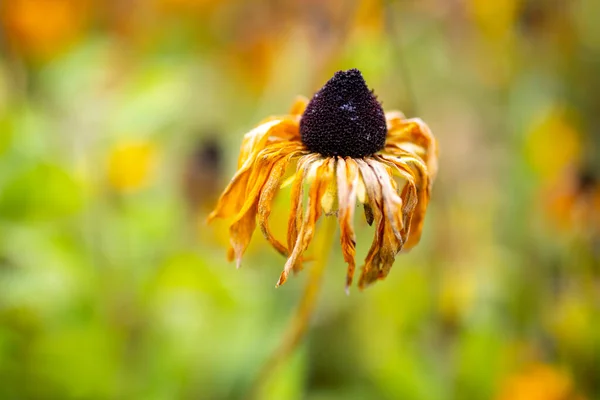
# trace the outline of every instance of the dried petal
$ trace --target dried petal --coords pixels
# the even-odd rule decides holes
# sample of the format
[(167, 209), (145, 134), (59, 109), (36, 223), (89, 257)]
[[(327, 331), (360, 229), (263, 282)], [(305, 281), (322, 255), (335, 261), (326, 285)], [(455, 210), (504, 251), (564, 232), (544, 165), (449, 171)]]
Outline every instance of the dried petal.
[(356, 204), (356, 192), (359, 179), (358, 167), (356, 163), (353, 159), (349, 157), (345, 159), (339, 157), (336, 168), (339, 206), (339, 214), (340, 238), (344, 260), (348, 263), (346, 282), (346, 291), (352, 283), (355, 267), (355, 250), (356, 240), (353, 226), (354, 212)]
[(395, 189), (391, 186), (391, 175), (381, 163), (370, 158), (367, 158), (366, 161), (373, 171), (381, 188), (384, 214), (394, 234), (400, 243), (403, 243), (401, 232), (403, 225), (401, 208), (402, 210), (402, 200)]
[(290, 115), (295, 116), (301, 116), (304, 112), (307, 106), (309, 100), (306, 97), (302, 96), (297, 96), (294, 102), (294, 103), (290, 109)]
[(313, 183), (311, 184), (305, 217), (303, 221), (291, 254), (286, 263), (283, 271), (276, 285), (279, 286), (285, 283), (290, 272), (297, 263), (299, 258), (308, 246), (314, 235), (316, 223), (321, 213), (320, 201), (325, 192), (328, 182), (332, 177), (335, 165), (333, 158), (315, 161), (313, 165), (318, 165), (316, 177)]
[(263, 235), (273, 246), (279, 253), (287, 257), (289, 255), (287, 247), (273, 237), (268, 225), (268, 219), (270, 215), (272, 202), (279, 188), (281, 181), (286, 169), (289, 164), (291, 159), (299, 153), (295, 151), (277, 161), (272, 169), (268, 179), (261, 192), (258, 204), (258, 216), (259, 226)]
[(437, 161), (438, 152), (437, 147), (437, 142), (428, 126), (419, 118), (405, 119), (401, 113), (386, 113), (388, 128), (388, 136), (385, 151), (395, 155), (394, 147), (406, 151), (412, 155), (420, 158), (425, 163), (431, 182), (436, 178), (438, 166)]
[[(251, 178), (251, 174), (257, 174), (256, 162), (266, 158), (276, 152), (288, 152), (303, 147), (298, 140), (294, 141), (288, 140), (271, 144), (266, 149), (265, 147), (271, 135), (287, 138), (290, 134), (298, 136), (298, 126), (283, 120), (275, 120), (261, 125), (245, 135), (238, 161), (238, 170), (220, 197), (215, 209), (208, 217), (209, 222), (216, 218), (228, 218), (239, 212), (248, 198), (247, 192), (249, 183), (255, 183)], [(252, 206), (247, 204), (246, 207)]]
[(404, 244), (404, 251), (408, 250), (415, 246), (420, 241), (425, 215), (429, 200), (431, 183), (426, 166), (416, 157), (410, 156), (398, 158), (384, 155), (378, 157), (383, 161), (393, 164), (402, 172), (412, 177), (407, 181), (413, 182), (416, 189), (417, 203), (413, 212), (410, 230), (408, 239)]
[(298, 234), (298, 228), (302, 223), (302, 217), (304, 190), (304, 183), (309, 170), (311, 169), (313, 163), (321, 157), (314, 154), (309, 154), (300, 158), (297, 165), (297, 169), (295, 175), (295, 179), (291, 191), (291, 196), (290, 213), (288, 221), (288, 234), (287, 241), (289, 250), (293, 248), (296, 242)]

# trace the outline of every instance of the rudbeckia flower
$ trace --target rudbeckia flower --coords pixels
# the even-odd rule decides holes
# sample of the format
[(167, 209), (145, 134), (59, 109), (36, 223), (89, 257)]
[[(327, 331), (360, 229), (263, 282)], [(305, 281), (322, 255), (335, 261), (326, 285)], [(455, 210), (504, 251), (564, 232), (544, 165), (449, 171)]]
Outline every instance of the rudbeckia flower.
[[(269, 118), (244, 136), (238, 162), (238, 169), (209, 218), (232, 218), (230, 229), (231, 248), (229, 255), (237, 260), (238, 267), (258, 222), (261, 232), (271, 245), (288, 259), (276, 285), (284, 284), (290, 273), (301, 270), (304, 253), (313, 239), (317, 222), (321, 215), (337, 215), (343, 256), (347, 264), (346, 287), (351, 285), (355, 269), (355, 235), (353, 223), (357, 202), (363, 205), (366, 222), (375, 225), (375, 237), (366, 257), (358, 284), (361, 288), (386, 277), (398, 253), (413, 247), (419, 242), (432, 185), (437, 169), (436, 141), (426, 124), (419, 118), (407, 119), (400, 111), (384, 113), (381, 105), (357, 69), (337, 72), (310, 100), (298, 99), (287, 116)], [(269, 219), (274, 198), (281, 187), (291, 184), (291, 201), (288, 225), (287, 240), (283, 242), (274, 237), (269, 227)], [(285, 172), (291, 170), (289, 178)]]

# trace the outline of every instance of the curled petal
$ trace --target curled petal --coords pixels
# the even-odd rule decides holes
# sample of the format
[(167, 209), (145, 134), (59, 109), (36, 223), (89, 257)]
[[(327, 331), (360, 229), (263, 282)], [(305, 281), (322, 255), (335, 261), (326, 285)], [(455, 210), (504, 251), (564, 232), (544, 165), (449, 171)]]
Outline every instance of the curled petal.
[(393, 148), (400, 148), (421, 158), (427, 167), (429, 175), (432, 181), (434, 180), (438, 170), (437, 159), (438, 153), (437, 142), (428, 126), (419, 118), (406, 119), (399, 113), (387, 113), (388, 133), (388, 137), (386, 143), (386, 150), (392, 150), (389, 152), (394, 153)]
[[(209, 222), (216, 218), (228, 218), (239, 212), (248, 198), (247, 191), (253, 189), (247, 187), (255, 182), (251, 179), (253, 174), (257, 174), (256, 162), (267, 158), (277, 152), (290, 152), (303, 146), (298, 136), (298, 123), (286, 120), (274, 120), (269, 122), (262, 124), (245, 135), (238, 161), (238, 170), (220, 197), (215, 209), (208, 217)], [(271, 135), (278, 137), (288, 137), (297, 136), (296, 140), (290, 140), (268, 144)], [(246, 208), (252, 205), (246, 204)]]
[[(261, 217), (268, 218), (268, 213), (265, 212), (265, 204), (271, 201), (278, 184), (273, 187), (274, 180), (280, 173), (280, 167), (285, 171), (285, 166), (289, 159), (303, 151), (303, 147), (297, 142), (273, 143), (258, 153), (257, 158), (243, 174), (238, 179), (234, 178), (221, 197), (215, 211), (209, 216), (209, 220), (216, 217), (233, 217), (230, 227), (230, 240), (232, 248), (229, 255), (234, 257), (239, 268), (242, 258), (249, 244), (256, 226), (256, 218), (259, 211), (259, 201), (262, 196), (263, 189), (267, 186), (267, 193), (264, 197), (261, 209)], [(263, 227), (261, 218), (261, 226), (263, 233), (268, 232), (268, 227)]]
[(250, 168), (250, 166), (258, 156), (258, 153), (269, 147), (273, 143), (281, 142), (286, 143), (295, 142), (296, 144), (300, 143), (299, 126), (297, 119), (288, 117), (281, 117), (264, 122), (245, 135), (243, 139), (238, 160), (238, 169)]
[[(416, 193), (416, 205), (412, 214), (409, 236), (404, 245), (403, 249), (408, 250), (414, 247), (420, 240), (424, 222), (425, 215), (429, 201), (431, 182), (428, 175), (427, 167), (416, 157), (393, 157), (385, 155), (380, 155), (379, 158), (383, 161), (397, 167), (403, 174), (407, 174), (411, 177), (407, 180), (409, 185), (413, 182)], [(409, 198), (413, 198), (408, 190), (404, 194)], [(410, 189), (411, 193), (414, 190)]]
[(287, 247), (276, 239), (275, 239), (270, 230), (268, 224), (268, 219), (270, 215), (272, 202), (280, 186), (284, 173), (292, 158), (297, 155), (297, 152), (293, 152), (277, 161), (274, 165), (266, 182), (260, 194), (258, 205), (258, 216), (259, 226), (263, 235), (279, 253), (287, 257), (289, 255)]
[(356, 205), (356, 194), (359, 178), (358, 167), (356, 163), (353, 159), (348, 157), (347, 159), (338, 158), (336, 169), (339, 207), (339, 214), (340, 238), (344, 260), (348, 264), (346, 282), (346, 291), (351, 286), (355, 269), (355, 250), (356, 242), (355, 233), (353, 227), (354, 212)]
[(302, 223), (302, 215), (304, 191), (304, 185), (308, 172), (312, 167), (313, 163), (321, 157), (315, 154), (308, 154), (299, 159), (291, 191), (291, 196), (290, 213), (288, 221), (288, 232), (287, 241), (289, 250), (293, 248), (298, 236), (298, 228)]
[(251, 171), (249, 167), (245, 169), (240, 169), (234, 176), (220, 197), (215, 208), (209, 215), (207, 220), (210, 222), (216, 218), (227, 218), (233, 216), (242, 206), (244, 201), (246, 189)]
[(274, 164), (278, 163), (281, 159), (274, 159), (263, 167), (258, 163), (253, 167), (259, 171), (256, 175), (252, 191), (247, 196), (244, 204), (242, 208), (235, 217), (230, 227), (230, 239), (238, 269), (240, 265), (242, 257), (250, 241), (256, 226), (256, 217), (258, 210), (259, 195), (260, 191), (268, 179)]
[(301, 116), (304, 112), (307, 106), (309, 100), (306, 97), (302, 96), (297, 96), (293, 105), (292, 106), (290, 110), (290, 114), (293, 116)]
[(375, 225), (375, 236), (365, 260), (359, 282), (359, 288), (363, 288), (370, 283), (376, 280), (381, 276), (387, 275), (387, 271), (384, 271), (386, 262), (389, 263), (389, 252), (382, 253), (383, 247), (385, 243), (384, 239), (386, 228), (386, 223), (383, 211), (383, 202), (380, 184), (377, 181), (377, 177), (373, 171), (365, 161), (357, 158), (356, 162), (359, 168), (366, 190), (369, 205), (373, 213)]
[(230, 226), (230, 240), (233, 252), (232, 255), (236, 261), (237, 268), (241, 267), (241, 261), (247, 247), (250, 242), (251, 238), (256, 226), (256, 205), (255, 203), (251, 210), (240, 219)]
[(402, 200), (395, 189), (392, 186), (391, 182), (392, 178), (390, 173), (387, 171), (385, 166), (378, 161), (367, 157), (366, 162), (372, 169), (381, 188), (384, 215), (398, 241), (403, 242), (401, 234), (403, 227)]
[(258, 157), (252, 165), (252, 169), (246, 186), (246, 190), (242, 197), (243, 203), (232, 220), (236, 221), (246, 214), (258, 199), (265, 183), (269, 177), (272, 169), (276, 162), (285, 157), (291, 152), (296, 150), (297, 146), (294, 148), (288, 145), (287, 148), (273, 145), (259, 153)]
[[(374, 156), (377, 160), (391, 168), (395, 174), (403, 178), (406, 182), (401, 192), (402, 206), (401, 212), (402, 218), (402, 223), (403, 227), (401, 231), (401, 240), (404, 246), (408, 241), (408, 236), (411, 231), (411, 224), (413, 216), (419, 200), (418, 195), (417, 187), (415, 183), (415, 179), (414, 172), (407, 166), (399, 162), (399, 159), (390, 160), (384, 156)], [(390, 178), (390, 183), (395, 185), (393, 178)]]
[(286, 281), (289, 274), (296, 265), (302, 253), (306, 250), (314, 235), (316, 223), (321, 213), (321, 200), (326, 190), (328, 183), (333, 177), (333, 173), (335, 166), (333, 157), (313, 163), (318, 165), (315, 179), (312, 183), (310, 189), (305, 216), (299, 230), (297, 238), (290, 256), (286, 262), (284, 269), (277, 283), (277, 287), (281, 285)]

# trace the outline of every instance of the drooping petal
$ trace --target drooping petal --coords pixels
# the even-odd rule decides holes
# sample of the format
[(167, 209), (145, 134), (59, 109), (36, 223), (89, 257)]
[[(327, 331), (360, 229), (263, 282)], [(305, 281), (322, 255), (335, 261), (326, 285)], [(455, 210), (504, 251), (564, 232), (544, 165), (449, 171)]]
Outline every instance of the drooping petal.
[[(289, 143), (284, 146), (277, 146), (273, 145), (263, 151), (256, 162), (252, 164), (252, 169), (247, 187), (247, 191), (243, 196), (243, 204), (239, 209), (233, 219), (230, 228), (230, 239), (234, 254), (238, 267), (240, 266), (241, 259), (250, 241), (256, 225), (256, 218), (258, 211), (258, 206), (262, 191), (267, 183), (271, 178), (276, 165), (283, 167), (284, 162), (302, 149), (297, 144)], [(275, 189), (279, 186), (275, 184)], [(283, 160), (283, 164), (279, 163)]]
[(281, 285), (286, 281), (289, 274), (296, 265), (303, 252), (306, 250), (314, 235), (316, 223), (321, 214), (321, 200), (331, 179), (334, 179), (334, 175), (335, 165), (334, 158), (321, 159), (313, 163), (318, 165), (315, 178), (311, 185), (304, 219), (300, 227), (297, 238), (290, 256), (286, 262), (284, 269), (277, 283), (277, 287)]
[(302, 225), (303, 210), (304, 184), (309, 171), (312, 167), (313, 163), (317, 161), (321, 156), (314, 154), (309, 154), (301, 157), (298, 161), (294, 181), (291, 190), (291, 196), (290, 213), (288, 221), (288, 232), (287, 239), (288, 249), (292, 249), (296, 242), (298, 235), (298, 227)]
[(376, 281), (385, 278), (393, 265), (396, 256), (402, 249), (404, 244), (407, 239), (408, 231), (407, 227), (410, 223), (410, 215), (415, 206), (414, 190), (409, 188), (402, 198), (398, 193), (398, 189), (389, 167), (375, 156), (357, 161), (367, 191), (369, 208), (372, 210), (375, 223), (375, 237), (365, 260), (359, 282), (359, 288), (363, 288)]
[(363, 288), (367, 284), (377, 279), (381, 272), (381, 257), (380, 253), (384, 242), (385, 227), (386, 223), (383, 211), (383, 201), (381, 192), (381, 188), (373, 171), (365, 161), (361, 159), (356, 160), (366, 190), (367, 200), (373, 215), (375, 226), (375, 235), (371, 246), (365, 259), (365, 262), (362, 268), (361, 276), (359, 280), (359, 288)]
[[(415, 183), (415, 179), (414, 172), (407, 166), (402, 163), (396, 158), (390, 159), (390, 157), (379, 155), (374, 156), (374, 158), (383, 164), (393, 169), (392, 175), (396, 175), (402, 178), (405, 182), (405, 183), (400, 196), (402, 200), (402, 207), (401, 211), (403, 227), (401, 231), (402, 242), (404, 246), (408, 241), (408, 236), (411, 231), (411, 224), (413, 216), (419, 200), (417, 187)], [(396, 184), (392, 176), (390, 176), (389, 181), (397, 192)]]
[(273, 144), (259, 153), (252, 167), (252, 169), (246, 189), (246, 193), (243, 194), (244, 202), (234, 218), (234, 221), (242, 217), (249, 209), (260, 194), (266, 181), (269, 177), (272, 169), (276, 162), (292, 154), (302, 151), (302, 146), (295, 142), (281, 143)]
[(251, 171), (250, 167), (238, 170), (220, 197), (214, 210), (209, 215), (207, 220), (210, 222), (216, 218), (227, 218), (233, 216), (242, 207), (245, 197), (244, 196), (250, 175)]
[[(238, 170), (220, 197), (215, 210), (208, 216), (208, 223), (216, 218), (227, 218), (231, 217), (240, 211), (248, 197), (247, 194), (249, 184), (255, 183), (251, 179), (252, 172), (256, 174), (255, 163), (273, 152), (282, 151), (291, 151), (301, 145), (298, 134), (298, 124), (287, 120), (274, 120), (267, 123), (262, 124), (245, 135), (238, 161)], [(269, 139), (271, 136), (275, 137), (292, 138), (295, 134), (296, 140), (287, 140), (275, 141), (269, 144)], [(252, 204), (247, 204), (248, 207)]]
[(365, 161), (370, 166), (374, 173), (381, 188), (384, 214), (395, 236), (400, 243), (403, 243), (401, 232), (403, 225), (402, 200), (398, 193), (391, 185), (391, 175), (384, 165), (377, 161), (371, 158), (366, 158)]
[(438, 153), (437, 142), (428, 126), (419, 118), (406, 119), (401, 113), (395, 112), (386, 114), (388, 129), (388, 133), (385, 151), (394, 154), (394, 148), (399, 148), (419, 157), (426, 164), (430, 180), (434, 180), (438, 170), (437, 159)]
[(280, 142), (295, 142), (300, 143), (298, 119), (289, 117), (278, 117), (278, 118), (266, 121), (246, 134), (243, 139), (238, 160), (238, 169), (243, 169), (249, 167), (254, 161), (258, 157), (258, 153), (267, 148), (269, 144)]
[(260, 195), (258, 206), (258, 216), (259, 226), (264, 236), (279, 253), (287, 257), (289, 255), (288, 248), (283, 244), (273, 237), (268, 225), (268, 219), (270, 215), (272, 202), (280, 186), (284, 173), (292, 158), (296, 156), (300, 151), (295, 151), (277, 161), (274, 165)]
[(336, 168), (338, 193), (339, 211), (340, 240), (344, 259), (347, 264), (346, 291), (351, 286), (355, 269), (355, 252), (356, 240), (353, 225), (354, 213), (356, 205), (356, 194), (359, 178), (358, 167), (355, 161), (351, 158), (338, 158)]
[[(411, 156), (395, 157), (387, 155), (379, 155), (378, 157), (383, 161), (395, 165), (402, 172), (412, 177), (406, 181), (414, 184), (416, 191), (417, 203), (412, 214), (410, 225), (410, 230), (408, 238), (404, 244), (403, 249), (406, 251), (415, 246), (420, 240), (424, 222), (425, 215), (429, 201), (431, 184), (431, 180), (428, 174), (427, 168), (418, 157)], [(408, 197), (409, 193), (407, 190), (406, 194)]]
[(255, 165), (255, 169), (260, 169), (260, 172), (254, 181), (255, 187), (260, 188), (247, 195), (245, 202), (243, 206), (234, 219), (230, 227), (230, 240), (238, 268), (241, 264), (242, 257), (246, 249), (250, 242), (251, 238), (256, 226), (256, 216), (258, 211), (259, 191), (265, 183), (269, 176), (271, 170), (273, 166), (280, 159), (272, 160), (271, 165), (266, 165), (263, 169), (259, 164)]
[(256, 216), (257, 208), (255, 203), (251, 209), (240, 219), (230, 226), (230, 240), (233, 253), (232, 255), (236, 262), (236, 267), (240, 268), (243, 255), (250, 241), (256, 226)]

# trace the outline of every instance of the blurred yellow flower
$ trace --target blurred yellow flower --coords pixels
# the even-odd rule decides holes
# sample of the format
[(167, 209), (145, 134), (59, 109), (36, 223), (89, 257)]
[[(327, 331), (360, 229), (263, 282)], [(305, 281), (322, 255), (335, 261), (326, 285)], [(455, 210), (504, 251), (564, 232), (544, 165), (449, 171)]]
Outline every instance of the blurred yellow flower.
[(81, 33), (87, 19), (89, 4), (88, 0), (11, 0), (2, 2), (0, 6), (0, 17), (2, 26), (11, 49), (22, 55), (41, 59), (51, 57), (75, 40)]
[(596, 331), (594, 317), (594, 305), (581, 296), (576, 293), (571, 292), (563, 298), (553, 312), (550, 318), (551, 329), (559, 344), (573, 351), (586, 351), (589, 349), (590, 337)]
[(559, 107), (555, 107), (546, 112), (540, 117), (534, 118), (534, 122), (530, 126), (525, 145), (526, 156), (532, 168), (539, 174), (542, 179), (555, 178), (567, 165), (574, 164), (579, 160), (582, 152), (581, 136), (575, 125), (570, 113)]
[(517, 19), (520, 2), (519, 0), (498, 0), (494, 1), (482, 0), (470, 0), (468, 3), (469, 11), (474, 22), (485, 36), (494, 41), (502, 40), (510, 34)]
[(502, 384), (500, 392), (495, 400), (583, 400), (583, 397), (577, 395), (572, 381), (569, 375), (553, 366), (542, 364), (532, 364), (522, 371), (511, 376)]
[(108, 161), (108, 179), (111, 186), (118, 191), (135, 191), (148, 184), (153, 176), (157, 159), (157, 149), (155, 144), (147, 141), (132, 141), (118, 144), (110, 153)]
[(474, 303), (476, 299), (476, 282), (472, 275), (468, 274), (463, 271), (451, 270), (443, 271), (440, 284), (439, 305), (439, 310), (444, 321), (451, 325), (458, 323), (463, 319)]

